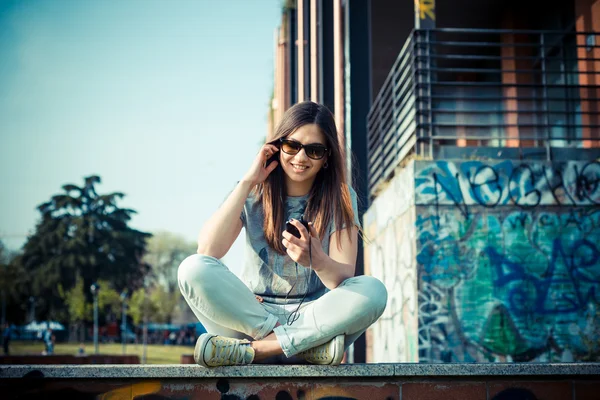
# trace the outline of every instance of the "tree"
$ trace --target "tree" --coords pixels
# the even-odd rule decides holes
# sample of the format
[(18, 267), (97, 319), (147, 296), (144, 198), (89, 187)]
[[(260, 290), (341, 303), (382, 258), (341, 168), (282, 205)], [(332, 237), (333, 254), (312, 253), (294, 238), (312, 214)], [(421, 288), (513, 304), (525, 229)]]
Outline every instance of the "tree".
[(182, 236), (169, 232), (162, 231), (154, 234), (147, 242), (147, 252), (144, 257), (144, 261), (150, 265), (151, 271), (148, 282), (149, 286), (149, 295), (156, 312), (149, 316), (153, 321), (170, 323), (182, 297), (179, 291), (177, 277), (177, 269), (180, 263), (188, 256), (196, 252), (196, 244), (185, 240)]
[(168, 292), (173, 292), (178, 288), (177, 277), (177, 267), (186, 257), (196, 252), (196, 244), (185, 240), (182, 236), (170, 232), (160, 231), (152, 235), (147, 241), (147, 251), (144, 257), (144, 262), (150, 265), (151, 271), (149, 278), (151, 284), (159, 284), (165, 287)]
[(141, 288), (133, 292), (129, 304), (129, 314), (133, 321), (134, 325), (138, 325), (143, 322), (144, 314), (150, 319), (157, 314), (157, 306), (149, 296), (145, 292), (145, 288)]
[(149, 316), (154, 322), (163, 323), (171, 323), (174, 314), (182, 298), (179, 290), (171, 292), (167, 291), (165, 287), (158, 284), (151, 289), (149, 297), (151, 302), (154, 306), (154, 313)]
[[(70, 340), (74, 340), (83, 341), (85, 337), (85, 322), (93, 322), (93, 303), (87, 301), (83, 280), (78, 278), (75, 286), (66, 292), (59, 285), (59, 292), (67, 307), (70, 325)], [(104, 280), (100, 280), (96, 282), (100, 288), (98, 292), (98, 301), (99, 319), (100, 325), (104, 325), (109, 318), (115, 319), (121, 317), (122, 309), (120, 295), (117, 291), (113, 289), (110, 282)]]
[(0, 306), (4, 319), (12, 323), (23, 322), (27, 309), (27, 303), (23, 295), (25, 283), (23, 270), (14, 261), (18, 254), (6, 248), (1, 240), (0, 242)]
[(63, 299), (66, 306), (70, 324), (70, 332), (69, 341), (76, 340), (80, 342), (84, 341), (85, 337), (85, 321), (90, 319), (88, 318), (92, 312), (92, 305), (87, 300), (85, 292), (83, 280), (79, 277), (73, 287), (65, 292), (60, 284), (59, 288), (59, 294)]
[(73, 184), (67, 184), (62, 187), (64, 193), (55, 195), (48, 201), (37, 207), (41, 214), (41, 219), (33, 235), (28, 238), (18, 262), (29, 278), (30, 290), (38, 301), (36, 310), (46, 318), (65, 320), (72, 310), (65, 307), (66, 293), (76, 296), (71, 290), (76, 287), (78, 292), (82, 290), (87, 303), (91, 302), (90, 285), (100, 280), (110, 282), (113, 289), (119, 291), (126, 287), (133, 290), (141, 286), (150, 267), (141, 260), (145, 251), (146, 241), (151, 235), (131, 228), (128, 224), (135, 210), (118, 207), (117, 201), (125, 197), (123, 193), (98, 194), (95, 186), (102, 181), (97, 175), (84, 178), (84, 185), (80, 187)]

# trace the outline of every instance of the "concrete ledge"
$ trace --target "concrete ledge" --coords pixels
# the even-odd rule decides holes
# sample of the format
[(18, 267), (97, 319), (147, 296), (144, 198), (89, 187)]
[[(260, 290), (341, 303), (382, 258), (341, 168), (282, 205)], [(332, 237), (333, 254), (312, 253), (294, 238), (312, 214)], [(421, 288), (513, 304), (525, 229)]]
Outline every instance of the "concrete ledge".
[(297, 365), (258, 365), (209, 369), (193, 365), (80, 365), (12, 365), (0, 366), (0, 396), (1, 400), (46, 399), (125, 399), (148, 400), (172, 399), (287, 400), (325, 399), (386, 400), (431, 400), (435, 399), (488, 400), (578, 400), (597, 399), (600, 392), (600, 364), (573, 363), (569, 364), (529, 364), (358, 364), (335, 367)]
[(15, 355), (13, 356), (0, 356), (0, 364), (11, 365), (15, 365), (19, 364), (24, 365), (63, 365), (67, 364), (71, 365), (92, 364), (140, 364), (140, 358), (136, 355), (86, 355), (82, 356), (66, 355)]
[(240, 367), (225, 367), (209, 369), (194, 365), (4, 365), (0, 366), (0, 379), (31, 378), (43, 378), (55, 380), (66, 379), (122, 379), (221, 378), (297, 378), (374, 377), (479, 377), (483, 376), (492, 377), (581, 376), (600, 376), (600, 363), (521, 363), (451, 364), (424, 364), (404, 363), (402, 364), (353, 364), (337, 366), (275, 365), (255, 365)]

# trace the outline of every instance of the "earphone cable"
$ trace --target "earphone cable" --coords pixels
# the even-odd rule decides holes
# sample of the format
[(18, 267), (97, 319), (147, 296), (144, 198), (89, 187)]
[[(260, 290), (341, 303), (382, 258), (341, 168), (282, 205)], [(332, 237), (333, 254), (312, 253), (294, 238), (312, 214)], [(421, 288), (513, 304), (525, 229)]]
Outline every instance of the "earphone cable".
[[(300, 301), (297, 307), (288, 317), (287, 322), (288, 326), (290, 326), (301, 316), (299, 311), (307, 295), (309, 288), (310, 279), (312, 275), (312, 243), (310, 233), (309, 234), (309, 273), (306, 282), (306, 288), (305, 292)], [(292, 287), (292, 290), (295, 285), (297, 281), (297, 278), (296, 281)], [(298, 266), (298, 264), (296, 261), (296, 270)], [(288, 296), (291, 291), (291, 288), (289, 293), (288, 291)], [(287, 301), (287, 295), (286, 298)], [(297, 276), (298, 278), (298, 273)]]

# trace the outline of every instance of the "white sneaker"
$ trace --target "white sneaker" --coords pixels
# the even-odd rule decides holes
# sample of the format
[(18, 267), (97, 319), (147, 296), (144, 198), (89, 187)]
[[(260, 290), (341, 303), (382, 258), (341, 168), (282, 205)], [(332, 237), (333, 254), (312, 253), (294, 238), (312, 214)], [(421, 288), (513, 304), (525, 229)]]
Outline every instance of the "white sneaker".
[(335, 337), (328, 342), (313, 348), (297, 354), (297, 356), (313, 364), (324, 365), (338, 365), (341, 363), (344, 353), (344, 334)]
[(214, 334), (204, 333), (198, 338), (194, 352), (194, 358), (197, 364), (206, 367), (215, 367), (222, 366), (243, 365), (250, 364), (254, 360), (255, 352), (251, 346), (250, 341), (219, 336)]

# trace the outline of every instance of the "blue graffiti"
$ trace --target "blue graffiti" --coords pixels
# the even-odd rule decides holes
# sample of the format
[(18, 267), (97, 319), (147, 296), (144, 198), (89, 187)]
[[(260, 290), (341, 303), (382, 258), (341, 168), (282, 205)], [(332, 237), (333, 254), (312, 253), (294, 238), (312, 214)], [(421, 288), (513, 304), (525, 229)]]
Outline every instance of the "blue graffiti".
[[(436, 291), (436, 304), (420, 309), (420, 313), (431, 314), (439, 307), (445, 307), (444, 320), (419, 317), (419, 333), (423, 329), (429, 336), (419, 336), (420, 348), (430, 351), (435, 348), (434, 335), (441, 335), (438, 352), (422, 355), (428, 359), (442, 359), (441, 352), (451, 348), (458, 360), (466, 360), (470, 353), (479, 361), (486, 357), (479, 349), (482, 341), (499, 340), (507, 343), (488, 348), (505, 351), (497, 354), (519, 355), (518, 351), (527, 350), (527, 359), (534, 359), (547, 350), (546, 359), (554, 360), (562, 351), (582, 360), (600, 353), (600, 210), (600, 161), (536, 162), (519, 162), (506, 160), (499, 162), (467, 161), (418, 161), (415, 165), (415, 203), (416, 253), (420, 303)], [(450, 333), (465, 342), (460, 344), (449, 341)], [(496, 312), (500, 309), (505, 310), (501, 315)]]
[[(491, 247), (485, 248), (496, 274), (494, 286), (501, 287), (509, 287), (507, 302), (515, 313), (523, 315), (532, 313), (547, 314), (563, 314), (575, 312), (585, 308), (589, 302), (598, 302), (597, 287), (600, 283), (600, 276), (596, 275), (600, 271), (594, 271), (600, 257), (600, 252), (594, 244), (586, 239), (575, 241), (572, 246), (573, 250), (570, 255), (565, 252), (560, 239), (554, 239), (551, 258), (548, 263), (548, 268), (544, 275), (539, 277), (526, 271), (524, 266), (512, 261)], [(548, 307), (548, 301), (553, 287), (558, 288), (552, 299), (555, 307)], [(564, 264), (566, 270), (562, 274), (557, 271), (558, 264)], [(573, 290), (563, 290), (570, 287)]]
[(600, 204), (600, 162), (596, 161), (553, 165), (514, 163), (510, 159), (491, 165), (478, 161), (471, 161), (459, 163), (440, 161), (435, 163), (433, 168), (423, 168), (415, 179), (418, 203), (425, 205), (434, 205), (436, 209), (436, 216), (440, 217), (439, 206), (451, 205), (457, 208), (465, 218), (470, 218), (472, 214), (470, 207), (476, 205), (492, 208), (502, 205), (515, 205), (523, 209), (528, 209), (542, 204), (564, 206)]

